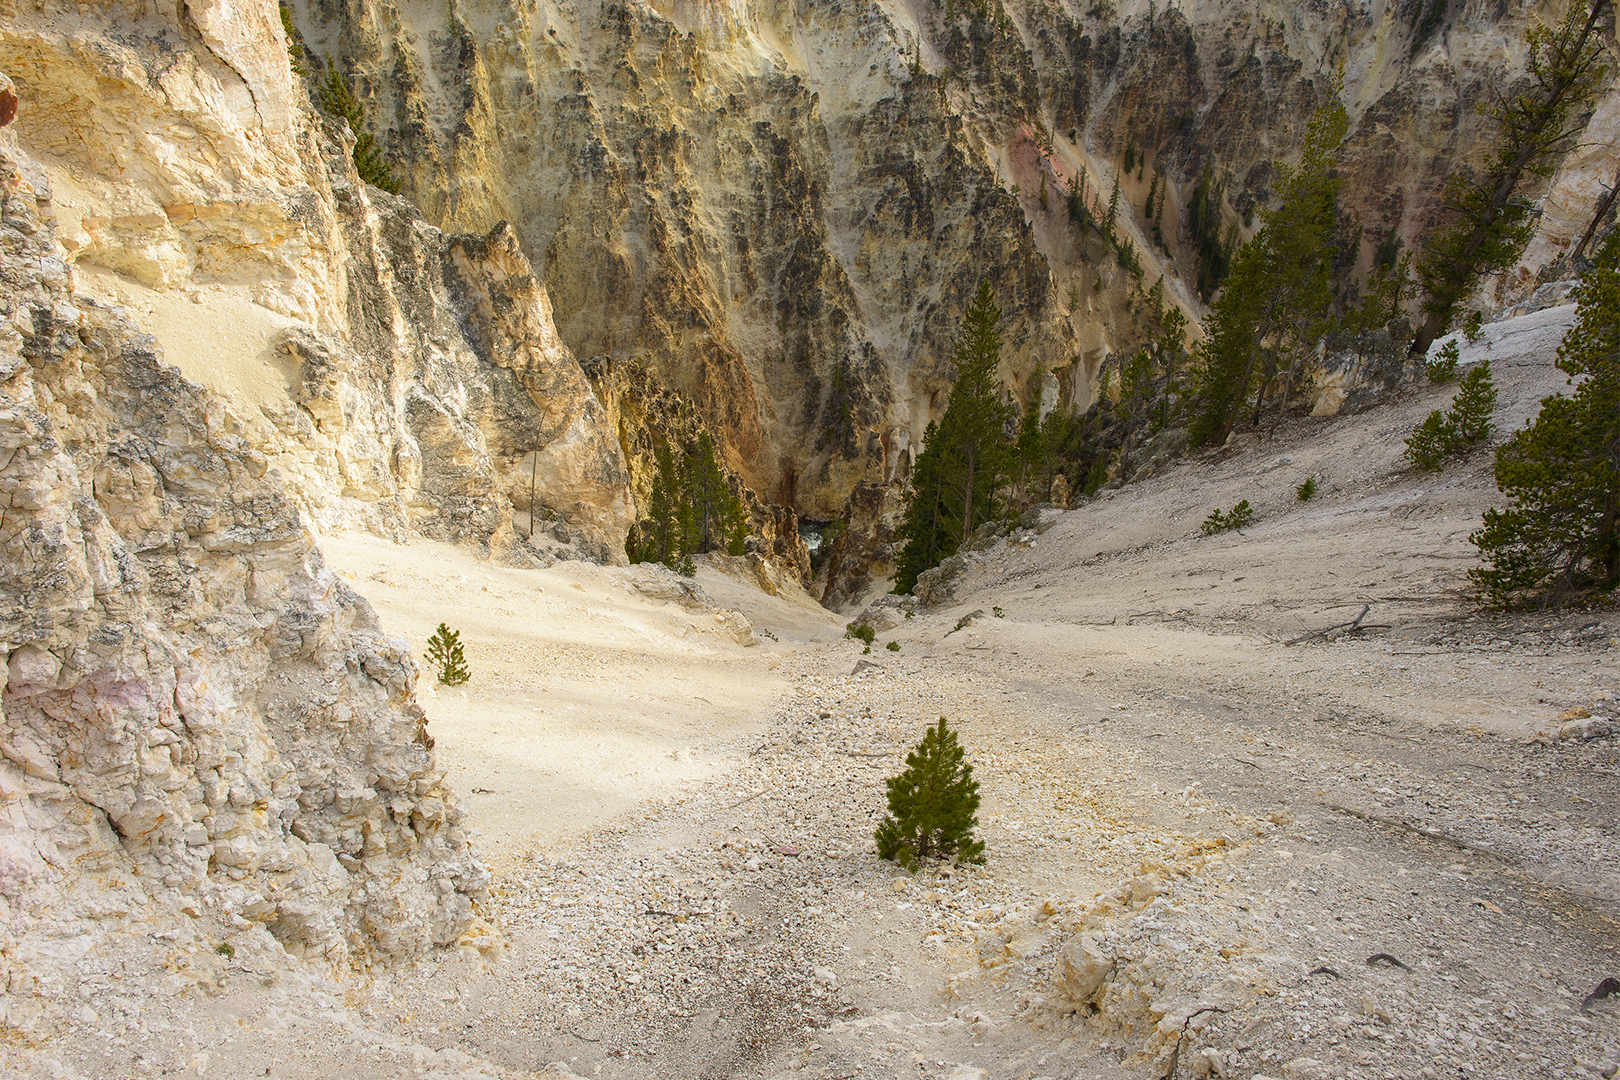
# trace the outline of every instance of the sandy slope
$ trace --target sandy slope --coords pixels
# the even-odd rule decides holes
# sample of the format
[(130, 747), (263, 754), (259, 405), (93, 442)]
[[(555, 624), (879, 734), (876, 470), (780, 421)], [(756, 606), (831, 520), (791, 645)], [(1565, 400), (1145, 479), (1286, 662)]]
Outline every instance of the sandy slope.
[[(705, 566), (696, 580), (712, 604), (699, 610), (657, 596), (668, 591), (675, 576), (655, 567), (606, 568), (566, 562), (545, 570), (505, 568), (448, 545), (423, 540), (401, 545), (363, 534), (324, 538), (326, 560), (372, 600), (387, 631), (410, 640), (419, 657), (441, 621), (459, 632), (473, 679), (461, 687), (444, 686), (426, 669), (418, 687), (439, 755), (481, 833), (485, 857), (498, 867), (514, 852), (579, 836), (641, 802), (686, 793), (732, 763), (738, 746), (762, 729), (769, 703), (788, 683), (777, 670), (784, 653), (805, 639), (841, 636), (844, 623), (798, 590), (771, 598), (752, 583)], [(749, 645), (739, 644), (715, 613), (740, 609), (756, 629)]]
[[(1581, 999), (1620, 965), (1620, 755), (1614, 739), (1535, 741), (1571, 706), (1609, 712), (1620, 689), (1620, 620), (1613, 608), (1505, 618), (1480, 615), (1466, 598), (1467, 535), (1494, 491), (1483, 452), (1432, 477), (1404, 468), (1401, 439), (1451, 390), (1419, 383), (1360, 416), (1298, 422), (1167, 469), (975, 556), (951, 604), (884, 626), (870, 655), (806, 597), (768, 598), (740, 573), (700, 570), (706, 603), (685, 602), (666, 571), (563, 564), (543, 571), (502, 568), (450, 547), (349, 536), (324, 540), (327, 556), (417, 650), (439, 620), (460, 628), (475, 678), (462, 690), (419, 686), (433, 735), (498, 872), (488, 916), (505, 945), (337, 983), (228, 981), (203, 998), (151, 1000), (125, 1045), (88, 1041), (40, 1048), (75, 1076), (207, 1069), (207, 1076), (576, 1075), (610, 1077), (992, 1078), (1193, 1076), (1212, 1050), (1232, 1077), (1592, 1077), (1620, 1058), (1620, 1009)], [(925, 724), (943, 713), (960, 730), (982, 784), (987, 865), (906, 875), (871, 851), (884, 786)], [(1568, 308), (1496, 325), (1464, 362), (1490, 355), (1502, 390), (1496, 422), (1509, 430), (1563, 381), (1550, 363)], [(1246, 497), (1258, 513), (1244, 534), (1199, 535), (1203, 516)], [(1106, 976), (1095, 995), (1073, 997), (1082, 933)], [(1288, 644), (1366, 607), (1368, 631)], [(741, 645), (729, 609), (775, 635)], [(1321, 495), (1301, 505), (1292, 490), (1308, 473), (1321, 477)]]

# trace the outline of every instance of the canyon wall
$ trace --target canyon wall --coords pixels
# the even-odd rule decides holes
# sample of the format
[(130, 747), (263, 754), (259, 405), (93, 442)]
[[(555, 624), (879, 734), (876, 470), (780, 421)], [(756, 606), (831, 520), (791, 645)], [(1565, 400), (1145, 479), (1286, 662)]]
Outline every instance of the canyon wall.
[(229, 428), (252, 444), (283, 477), (291, 500), (320, 528), (363, 527), (394, 536), (419, 533), (519, 556), (512, 508), (528, 509), (531, 488), (540, 507), (569, 521), (592, 557), (618, 560), (634, 508), (615, 434), (579, 365), (555, 332), (548, 297), (509, 229), (490, 221), (474, 236), (452, 236), (425, 221), (411, 204), (360, 182), (349, 156), (350, 133), (321, 119), (294, 71), (274, 4), (141, 3), (34, 5), (0, 19), (0, 69), (13, 77), (20, 101), (13, 136), (49, 178), (61, 245), (81, 292), (122, 308), (161, 340), (167, 360), (220, 396)]
[[(841, 515), (858, 481), (888, 483), (903, 472), (927, 422), (941, 413), (952, 370), (947, 357), (966, 300), (982, 277), (994, 282), (1007, 315), (1003, 378), (1023, 400), (1039, 381), (1047, 403), (1088, 404), (1102, 358), (1137, 345), (1140, 294), (1165, 273), (1168, 297), (1196, 315), (1197, 250), (1186, 209), (1206, 165), (1220, 187), (1222, 220), (1245, 234), (1315, 109), (1339, 80), (1355, 126), (1344, 154), (1345, 208), (1363, 227), (1344, 274), (1365, 274), (1379, 245), (1397, 239), (1410, 250), (1435, 215), (1441, 179), (1458, 163), (1483, 161), (1491, 128), (1478, 106), (1523, 72), (1525, 27), (1561, 16), (1564, 4), (1199, 2), (805, 0), (463, 0), (433, 7), (368, 0), (288, 0), (309, 63), (353, 74), (412, 199), (444, 227), (478, 230), (508, 219), (554, 295), (560, 336), (576, 354), (644, 364), (698, 405), (749, 485), (815, 519)], [(1550, 182), (1542, 228), (1520, 268), (1488, 285), (1482, 304), (1510, 304), (1580, 235), (1615, 168), (1612, 92), (1576, 154)], [(1100, 214), (1118, 178), (1121, 226), (1144, 266), (1138, 279), (1069, 218), (1063, 193), (1075, 186)], [(1161, 247), (1143, 210), (1157, 170), (1169, 181)]]

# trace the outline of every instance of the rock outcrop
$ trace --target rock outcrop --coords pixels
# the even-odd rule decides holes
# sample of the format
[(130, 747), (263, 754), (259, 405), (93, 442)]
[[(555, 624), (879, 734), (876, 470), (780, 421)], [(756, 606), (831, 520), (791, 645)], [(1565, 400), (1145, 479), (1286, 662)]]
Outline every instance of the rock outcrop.
[(264, 457), (228, 429), (226, 413), (207, 391), (164, 364), (159, 344), (118, 310), (73, 293), (71, 270), (55, 244), (45, 171), (0, 145), (0, 654), (0, 954), (5, 965), (4, 1023), (20, 1027), (58, 995), (71, 1002), (94, 954), (124, 933), (155, 929), (182, 912), (240, 934), (272, 934), (287, 950), (340, 963), (413, 956), (465, 934), (486, 879), (431, 753), (423, 714), (412, 693), (417, 672), (405, 644), (385, 638), (369, 605), (324, 568), (312, 536)]
[(617, 439), (577, 362), (557, 336), (547, 295), (509, 229), (491, 220), (474, 236), (451, 236), (425, 221), (411, 204), (360, 182), (349, 155), (352, 134), (319, 118), (293, 69), (274, 3), (238, 5), (39, 4), (0, 21), (0, 68), (14, 74), (20, 101), (12, 132), (50, 177), (61, 245), (83, 292), (124, 308), (163, 341), (166, 359), (221, 397), (228, 427), (248, 440), (283, 475), (289, 497), (319, 528), (364, 527), (386, 534), (420, 533), (518, 555), (512, 509), (566, 518), (582, 549), (618, 560), (634, 507)]

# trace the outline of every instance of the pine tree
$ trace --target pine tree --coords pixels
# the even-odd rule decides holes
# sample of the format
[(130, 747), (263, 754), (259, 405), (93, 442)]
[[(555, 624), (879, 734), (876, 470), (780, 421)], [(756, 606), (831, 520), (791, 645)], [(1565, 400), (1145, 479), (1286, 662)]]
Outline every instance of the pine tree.
[(1406, 448), (1404, 455), (1415, 468), (1425, 471), (1437, 471), (1441, 469), (1445, 459), (1455, 449), (1455, 433), (1445, 416), (1440, 410), (1433, 410), (1405, 442)]
[(748, 526), (739, 496), (732, 492), (719, 463), (711, 436), (704, 432), (699, 435), (693, 451), (687, 455), (683, 464), (683, 500), (690, 507), (682, 549), (684, 553), (724, 550), (739, 556)]
[(899, 535), (906, 541), (897, 561), (895, 592), (910, 592), (919, 574), (955, 552), (977, 527), (995, 516), (995, 494), (1000, 487), (1008, 464), (1007, 428), (1013, 413), (1001, 399), (997, 379), (1001, 344), (998, 327), (1002, 315), (992, 286), (985, 280), (964, 316), (962, 333), (952, 353), (957, 372), (946, 411), (936, 427), (931, 423), (913, 471), (911, 487)]
[(425, 659), (438, 667), (438, 680), (447, 685), (461, 685), (469, 680), (470, 672), (465, 663), (462, 647), (459, 640), (459, 632), (450, 630), (445, 623), (441, 623), (429, 641)]
[(955, 533), (945, 523), (940, 473), (942, 469), (942, 453), (938, 448), (938, 424), (931, 420), (925, 429), (923, 447), (914, 465), (899, 535), (906, 540), (897, 555), (894, 593), (909, 593), (922, 573), (938, 564), (956, 550)]
[(984, 844), (972, 837), (981, 796), (955, 732), (950, 731), (943, 716), (906, 757), (906, 770), (887, 781), (888, 812), (874, 834), (880, 857), (898, 862), (910, 871), (924, 858), (952, 859), (962, 863), (983, 863)]
[(1587, 0), (1573, 4), (1557, 28), (1533, 27), (1527, 35), (1529, 88), (1520, 94), (1499, 99), (1486, 110), (1499, 127), (1494, 154), (1479, 177), (1460, 171), (1449, 176), (1443, 191), (1445, 217), (1426, 239), (1415, 270), (1424, 291), (1424, 322), (1411, 347), (1412, 356), (1425, 356), (1431, 344), (1448, 326), (1457, 308), (1483, 276), (1509, 267), (1534, 231), (1536, 209), (1521, 188), (1527, 176), (1549, 176), (1583, 125), (1579, 115), (1587, 103), (1607, 85), (1605, 25), (1613, 26), (1611, 0)]
[(356, 140), (352, 154), (352, 159), (362, 180), (392, 194), (398, 194), (401, 189), (366, 122), (364, 107), (352, 90), (347, 79), (334, 63), (329, 63), (327, 77), (321, 84), (318, 97), (320, 106), (328, 115), (347, 123)]
[(1450, 419), (1460, 444), (1475, 445), (1488, 439), (1496, 429), (1492, 420), (1497, 398), (1497, 393), (1488, 361), (1481, 361), (1462, 378), (1450, 412)]
[(1268, 399), (1277, 399), (1284, 408), (1303, 380), (1303, 365), (1328, 327), (1333, 288), (1334, 232), (1339, 179), (1333, 171), (1337, 150), (1348, 129), (1348, 117), (1335, 87), (1327, 103), (1317, 110), (1308, 127), (1299, 165), (1282, 171), (1279, 206), (1267, 214), (1259, 232), (1239, 250), (1206, 325), (1208, 335), (1200, 350), (1203, 361), (1190, 437), (1193, 446), (1222, 442), (1241, 418), (1256, 423)]
[(662, 440), (653, 448), (656, 471), (649, 495), (647, 516), (638, 528), (640, 539), (635, 562), (660, 562), (673, 567), (683, 553), (683, 545), (687, 530), (678, 472), (668, 443)]
[(1415, 468), (1427, 471), (1439, 471), (1447, 457), (1464, 452), (1489, 438), (1496, 430), (1493, 419), (1497, 395), (1488, 361), (1481, 361), (1463, 377), (1450, 408), (1443, 414), (1438, 410), (1433, 411), (1406, 441), (1405, 455)]
[(1469, 537), (1490, 565), (1469, 571), (1485, 602), (1498, 608), (1533, 599), (1557, 600), (1592, 588), (1611, 589), (1620, 583), (1620, 229), (1610, 234), (1577, 290), (1578, 316), (1559, 349), (1558, 367), (1580, 382), (1571, 396), (1555, 395), (1544, 399), (1538, 417), (1498, 448), (1495, 469), (1499, 490), (1509, 499), (1506, 510), (1487, 509), (1482, 527)]

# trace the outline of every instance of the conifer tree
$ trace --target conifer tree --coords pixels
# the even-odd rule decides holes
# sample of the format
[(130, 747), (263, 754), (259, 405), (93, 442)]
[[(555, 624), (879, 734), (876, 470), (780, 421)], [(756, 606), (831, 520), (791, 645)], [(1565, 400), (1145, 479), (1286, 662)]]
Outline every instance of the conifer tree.
[(1406, 441), (1405, 455), (1415, 468), (1429, 471), (1440, 471), (1446, 458), (1466, 451), (1489, 438), (1496, 430), (1492, 417), (1498, 396), (1488, 361), (1481, 361), (1463, 377), (1450, 408), (1443, 414), (1438, 410), (1433, 411)]
[(1480, 361), (1460, 380), (1458, 392), (1453, 402), (1450, 417), (1460, 443), (1468, 445), (1478, 444), (1488, 439), (1496, 429), (1492, 419), (1497, 399), (1497, 393), (1488, 361)]
[(441, 623), (429, 641), (425, 658), (438, 667), (438, 680), (447, 685), (460, 685), (470, 680), (470, 672), (465, 663), (462, 646), (459, 640), (459, 632), (450, 630), (445, 623)]
[(952, 858), (961, 863), (983, 863), (984, 844), (973, 837), (980, 800), (977, 783), (955, 732), (949, 730), (944, 716), (906, 757), (906, 770), (887, 781), (888, 812), (874, 834), (880, 856), (913, 870), (922, 858)]
[(1577, 318), (1560, 347), (1557, 365), (1579, 383), (1573, 394), (1544, 398), (1539, 416), (1498, 448), (1495, 471), (1498, 487), (1508, 500), (1508, 508), (1486, 510), (1482, 527), (1469, 537), (1489, 564), (1469, 572), (1485, 603), (1502, 608), (1527, 599), (1560, 599), (1591, 588), (1612, 589), (1620, 582), (1620, 230), (1612, 231), (1577, 289)]
[(897, 559), (895, 592), (910, 592), (918, 575), (955, 552), (979, 525), (995, 517), (995, 498), (1008, 464), (1007, 427), (1013, 414), (1000, 397), (997, 379), (1001, 345), (998, 327), (1002, 315), (992, 287), (986, 279), (964, 315), (963, 330), (951, 355), (957, 370), (946, 412), (937, 425), (930, 424), (914, 469), (900, 534), (905, 543)]
[(1485, 110), (1498, 125), (1497, 146), (1481, 175), (1458, 171), (1448, 178), (1443, 193), (1445, 217), (1426, 239), (1415, 270), (1425, 295), (1422, 305), (1425, 320), (1411, 346), (1412, 356), (1424, 356), (1482, 276), (1507, 268), (1517, 258), (1534, 230), (1536, 210), (1521, 187), (1527, 176), (1549, 176), (1582, 126), (1579, 115), (1585, 105), (1607, 85), (1605, 22), (1612, 28), (1613, 0), (1585, 0), (1571, 5), (1563, 21), (1555, 29), (1536, 25), (1527, 34), (1529, 87), (1520, 94), (1499, 98)]
[(661, 562), (673, 567), (682, 554), (687, 528), (680, 488), (680, 480), (669, 444), (661, 440), (654, 448), (656, 471), (649, 495), (647, 515), (638, 531), (641, 535), (635, 562)]
[(684, 463), (684, 501), (690, 509), (683, 549), (687, 553), (721, 549), (735, 555), (742, 554), (741, 545), (748, 528), (740, 499), (730, 488), (718, 460), (712, 438), (707, 432), (702, 432)]
[(1336, 207), (1340, 179), (1333, 173), (1337, 150), (1348, 129), (1348, 118), (1336, 88), (1309, 123), (1300, 163), (1282, 171), (1279, 206), (1267, 213), (1261, 229), (1238, 253), (1206, 325), (1208, 335), (1200, 350), (1203, 363), (1190, 435), (1193, 445), (1221, 442), (1241, 418), (1256, 423), (1268, 398), (1276, 397), (1284, 407), (1302, 382), (1303, 364), (1329, 325)]
[(328, 115), (347, 123), (356, 140), (352, 154), (352, 159), (362, 180), (392, 194), (398, 194), (401, 188), (368, 127), (363, 106), (336, 63), (328, 64), (327, 78), (321, 83), (318, 97), (320, 106)]

